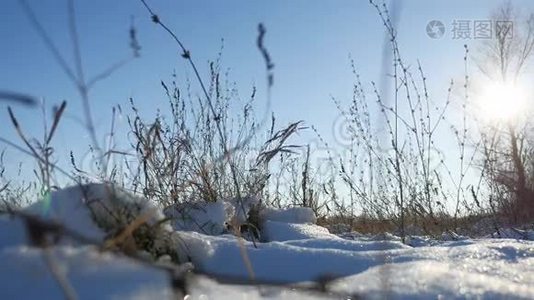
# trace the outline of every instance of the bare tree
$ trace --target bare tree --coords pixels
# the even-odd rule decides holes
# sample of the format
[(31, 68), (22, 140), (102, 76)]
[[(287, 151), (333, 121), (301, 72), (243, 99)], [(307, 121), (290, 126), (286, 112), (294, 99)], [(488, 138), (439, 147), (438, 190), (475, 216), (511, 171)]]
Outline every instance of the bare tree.
[[(480, 71), (492, 81), (496, 83), (509, 84), (516, 84), (521, 79), (528, 64), (534, 53), (534, 14), (531, 13), (522, 18), (510, 1), (499, 6), (490, 17), (493, 21), (495, 35), (492, 39), (484, 41), (474, 58)], [(484, 161), (484, 166), (490, 182), (504, 187), (508, 194), (512, 196), (512, 207), (516, 217), (530, 216), (529, 208), (534, 206), (534, 191), (529, 180), (533, 174), (528, 174), (527, 165), (531, 163), (527, 154), (533, 141), (527, 134), (527, 124), (519, 122), (507, 122), (498, 126), (494, 126), (485, 134)]]
[(534, 14), (530, 13), (527, 17), (521, 17), (510, 1), (507, 1), (500, 6), (490, 15), (493, 21), (495, 36), (491, 39), (485, 40), (482, 44), (475, 60), (480, 70), (492, 80), (506, 82), (516, 82), (520, 77), (533, 53), (534, 47)]

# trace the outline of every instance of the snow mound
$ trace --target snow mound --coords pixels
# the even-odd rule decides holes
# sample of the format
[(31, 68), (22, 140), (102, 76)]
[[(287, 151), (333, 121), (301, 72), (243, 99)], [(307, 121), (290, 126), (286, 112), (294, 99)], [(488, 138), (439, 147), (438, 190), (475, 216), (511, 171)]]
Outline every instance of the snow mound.
[(108, 198), (106, 190), (103, 185), (89, 185), (85, 186), (75, 186), (52, 192), (49, 198), (42, 199), (28, 207), (24, 212), (35, 215), (47, 220), (55, 221), (72, 230), (88, 238), (95, 240), (103, 240), (106, 234), (103, 229), (98, 226), (93, 218), (92, 213), (88, 206), (89, 203), (93, 203), (103, 198)]
[[(141, 216), (147, 216), (146, 223), (152, 226), (164, 218), (163, 214), (156, 206), (146, 199), (135, 196), (111, 185), (105, 184), (89, 184), (74, 186), (50, 193), (50, 197), (39, 201), (26, 208), (24, 212), (30, 214), (35, 215), (45, 220), (54, 221), (85, 237), (98, 241), (103, 241), (106, 236), (121, 230), (137, 218)], [(170, 231), (170, 227), (161, 226)]]
[(272, 221), (290, 223), (297, 223), (301, 224), (306, 223), (316, 224), (316, 218), (315, 214), (311, 208), (305, 207), (292, 207), (290, 208), (283, 209), (269, 208), (265, 208), (260, 211), (260, 218), (264, 221)]
[(407, 249), (412, 248), (400, 242), (394, 241), (378, 241), (374, 242), (362, 240), (357, 240), (353, 241), (341, 239), (324, 238), (320, 238), (316, 239), (312, 239), (298, 240), (287, 241), (283, 244), (307, 248), (318, 249), (333, 249), (351, 251), (374, 251), (379, 250), (402, 249)]
[(0, 250), (6, 247), (24, 245), (28, 243), (28, 238), (26, 232), (26, 227), (24, 223), (21, 219), (12, 217), (4, 216), (0, 216)]
[[(62, 274), (71, 285), (79, 299), (134, 299), (146, 294), (155, 299), (170, 299), (172, 290), (168, 283), (168, 274), (150, 267), (139, 264), (125, 257), (102, 253), (92, 247), (74, 247), (65, 246), (50, 249), (50, 255)], [(63, 293), (44, 258), (44, 251), (38, 248), (30, 248), (22, 246), (0, 249), (0, 280), (3, 284), (0, 290), (0, 299), (61, 299), (65, 298)]]
[[(326, 249), (314, 249), (312, 243), (307, 246), (293, 245), (289, 242), (258, 243), (256, 249), (252, 243), (231, 235), (219, 236), (207, 236), (192, 232), (179, 232), (180, 240), (187, 246), (181, 253), (187, 253), (188, 257), (198, 270), (205, 273), (229, 278), (246, 279), (250, 276), (247, 269), (247, 263), (251, 264), (255, 279), (270, 282), (288, 283), (306, 281), (314, 281), (326, 277), (334, 278), (358, 273), (383, 261), (382, 255), (377, 251), (358, 251), (358, 245), (353, 245), (352, 251), (342, 250), (335, 248), (352, 248), (335, 242)], [(336, 241), (342, 241), (339, 237)]]
[[(534, 299), (534, 242), (508, 239), (472, 239), (439, 241), (433, 246), (422, 245), (416, 248), (405, 245), (392, 236), (354, 236), (349, 241), (333, 235), (313, 224), (292, 224), (269, 221), (271, 223), (292, 228), (300, 228), (310, 231), (317, 229), (321, 234), (313, 238), (289, 240), (255, 244), (232, 235), (211, 236), (191, 231), (176, 231), (169, 235), (182, 261), (191, 261), (200, 273), (216, 276), (225, 282), (246, 283), (252, 276), (263, 285), (236, 285), (219, 283), (207, 278), (195, 276), (187, 283), (190, 299), (263, 299), (306, 299), (359, 297), (375, 299), (481, 298)], [(51, 256), (81, 299), (168, 299), (173, 297), (170, 281), (166, 273), (113, 253), (101, 251), (91, 246), (62, 246), (50, 247)], [(5, 283), (0, 291), (0, 299), (62, 298), (63, 294), (44, 259), (46, 253), (41, 249), (19, 245), (24, 241), (25, 225), (16, 218), (0, 218), (0, 280)], [(321, 294), (267, 284), (281, 284), (294, 283), (300, 286), (311, 286), (311, 281), (322, 281), (332, 293)]]
[(263, 285), (259, 286), (230, 284), (221, 284), (216, 281), (203, 276), (199, 276), (194, 280), (191, 293), (189, 294), (187, 299), (193, 299), (197, 300), (204, 299), (232, 300), (237, 299), (245, 299), (249, 300), (264, 299), (285, 299), (289, 300), (298, 299), (308, 299), (312, 300), (325, 299), (332, 299), (331, 296), (310, 291), (300, 291), (293, 288), (272, 285), (272, 286)]
[(331, 285), (334, 291), (346, 295), (356, 294), (374, 298), (392, 297), (396, 299), (433, 298), (441, 295), (446, 298), (487, 297), (532, 298), (534, 294), (534, 243), (509, 240), (476, 240), (442, 241), (439, 246), (425, 246), (414, 248), (393, 240), (373, 241), (369, 239), (346, 240), (338, 238), (295, 240), (281, 242), (259, 243), (256, 249), (252, 243), (230, 236), (209, 237), (195, 233), (178, 233), (189, 247), (189, 258), (201, 272), (232, 279), (247, 279), (250, 275), (247, 270), (247, 264), (251, 265), (255, 279), (263, 281), (291, 283), (349, 276), (333, 281)]
[(362, 273), (336, 281), (331, 287), (335, 291), (354, 294), (366, 299), (469, 299), (530, 299), (534, 294), (534, 288), (531, 286), (519, 284), (509, 279), (478, 273), (474, 273), (464, 270), (460, 270), (453, 264), (426, 260), (394, 264), (388, 264), (374, 267)]
[(317, 225), (309, 224), (286, 223), (273, 221), (265, 221), (262, 226), (262, 241), (266, 242), (275, 241), (281, 241), (296, 240), (316, 238), (342, 239), (334, 235), (329, 233), (327, 229)]
[[(169, 238), (172, 232), (172, 227), (163, 221), (164, 217), (162, 211), (149, 200), (131, 194), (119, 188), (106, 184), (88, 184), (74, 186), (52, 193), (50, 197), (37, 202), (22, 212), (28, 215), (33, 215), (41, 221), (50, 221), (68, 229), (70, 233), (64, 235), (59, 232), (52, 243), (57, 243), (71, 245), (90, 243), (91, 244), (100, 244), (118, 236), (122, 238), (113, 240), (111, 246), (129, 252), (142, 252), (156, 258), (167, 255), (176, 261), (178, 256)], [(126, 229), (132, 224), (136, 224), (129, 234), (123, 234)], [(75, 235), (83, 238), (71, 238)]]
[[(227, 283), (248, 283), (251, 278), (264, 285), (241, 285), (223, 284), (195, 274), (188, 283), (191, 299), (206, 299), (265, 298), (278, 299), (336, 297), (405, 299), (452, 298), (485, 298), (534, 299), (534, 242), (530, 241), (532, 230), (500, 229), (500, 236), (514, 239), (471, 239), (454, 234), (446, 234), (437, 239), (421, 236), (406, 237), (408, 245), (403, 244), (397, 236), (387, 233), (372, 236), (353, 233), (340, 236), (330, 234), (327, 229), (313, 224), (315, 216), (309, 209), (263, 210), (260, 214), (262, 237), (267, 243), (255, 243), (224, 233), (226, 224), (240, 224), (258, 204), (255, 200), (237, 201), (230, 200), (174, 207), (174, 217), (184, 217), (186, 208), (189, 219), (180, 224), (178, 218), (173, 219), (173, 228), (187, 231), (173, 231), (172, 226), (160, 226), (164, 239), (159, 239), (160, 231), (151, 232), (151, 227), (158, 228), (163, 213), (151, 202), (105, 184), (91, 184), (69, 188), (52, 193), (48, 201), (43, 200), (27, 208), (24, 213), (55, 221), (82, 235), (101, 241), (123, 229), (134, 218), (146, 219), (145, 240), (151, 247), (134, 249), (139, 252), (148, 251), (152, 258), (192, 262), (199, 273), (215, 276)], [(45, 258), (52, 258), (59, 271), (68, 281), (81, 299), (158, 299), (174, 297), (170, 280), (165, 272), (116, 254), (77, 243), (61, 243), (45, 250), (26, 246), (27, 226), (21, 217), (0, 217), (0, 281), (4, 283), (0, 291), (0, 299), (27, 298), (62, 298), (63, 294)], [(332, 293), (318, 294), (307, 291), (277, 286), (272, 284), (297, 284), (301, 286), (313, 286), (311, 281), (322, 282)]]

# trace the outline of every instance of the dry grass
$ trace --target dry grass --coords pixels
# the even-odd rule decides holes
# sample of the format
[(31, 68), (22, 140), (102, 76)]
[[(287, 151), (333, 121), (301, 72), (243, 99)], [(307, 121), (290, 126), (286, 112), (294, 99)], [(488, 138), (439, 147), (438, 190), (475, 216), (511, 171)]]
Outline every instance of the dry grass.
[[(145, 2), (141, 0), (153, 21), (175, 40), (183, 57), (193, 69), (202, 97), (194, 97), (190, 86), (181, 87), (175, 76), (168, 82), (162, 81), (161, 86), (169, 104), (169, 113), (147, 120), (142, 117), (133, 98), (127, 115), (131, 149), (118, 151), (111, 142), (105, 148), (98, 144), (90, 109), (89, 90), (97, 82), (104, 79), (130, 59), (117, 64), (92, 79), (85, 80), (79, 51), (75, 37), (76, 66), (70, 67), (58, 53), (30, 8), (26, 6), (27, 13), (58, 62), (78, 89), (84, 109), (85, 125), (91, 137), (95, 164), (99, 167), (98, 175), (79, 168), (74, 154), (70, 158), (73, 170), (65, 171), (56, 165), (53, 137), (67, 108), (66, 101), (60, 104), (49, 121), (43, 108), (44, 136), (38, 139), (27, 133), (11, 107), (8, 114), (23, 146), (1, 138), (1, 141), (34, 158), (37, 183), (15, 183), (5, 177), (4, 152), (0, 153), (0, 211), (16, 215), (30, 222), (40, 222), (37, 227), (45, 231), (60, 228), (24, 215), (18, 211), (27, 195), (37, 189), (38, 198), (47, 198), (55, 188), (56, 179), (60, 176), (68, 178), (70, 184), (80, 184), (95, 180), (115, 184), (135, 194), (139, 194), (165, 208), (186, 202), (213, 202), (223, 199), (261, 198), (262, 205), (279, 207), (292, 206), (310, 207), (318, 215), (318, 225), (331, 226), (344, 223), (344, 229), (367, 233), (393, 232), (404, 238), (411, 234), (425, 234), (437, 236), (444, 232), (466, 232), (483, 219), (491, 219), (492, 228), (498, 229), (501, 224), (517, 224), (533, 221), (534, 184), (534, 139), (527, 126), (511, 134), (512, 148), (502, 145), (503, 135), (481, 135), (480, 140), (474, 140), (468, 126), (469, 77), (467, 73), (468, 51), (466, 47), (464, 95), (454, 103), (460, 108), (461, 122), (453, 127), (448, 120), (454, 83), (449, 83), (448, 96), (444, 99), (432, 98), (422, 66), (411, 72), (401, 53), (387, 7), (370, 2), (376, 10), (386, 30), (391, 43), (392, 61), (384, 62), (393, 65), (392, 91), (382, 91), (373, 82), (368, 87), (362, 83), (354, 61), (352, 65), (354, 77), (353, 97), (347, 107), (334, 98), (348, 131), (348, 156), (337, 159), (330, 154), (328, 172), (313, 164), (314, 149), (291, 143), (292, 137), (306, 128), (301, 120), (279, 127), (273, 115), (269, 125), (254, 112), (258, 102), (255, 86), (246, 101), (240, 100), (237, 91), (221, 68), (220, 56), (209, 64), (209, 78), (201, 78), (189, 51), (176, 35)], [(101, 247), (134, 256), (137, 250), (150, 248), (152, 232), (145, 225), (148, 216), (128, 216)], [(274, 76), (274, 65), (263, 40), (266, 33), (265, 27), (260, 24), (257, 45), (266, 65), (266, 93), (270, 94)], [(450, 127), (450, 139), (456, 141), (459, 157), (445, 162), (437, 139), (443, 139), (443, 127)], [(253, 211), (247, 223), (232, 231), (237, 234), (260, 227), (257, 211)], [(465, 178), (470, 171), (477, 168), (482, 171), (478, 186), (466, 183)], [(139, 46), (132, 28), (130, 35), (133, 57), (138, 57)], [(77, 36), (73, 10), (71, 6), (71, 35)], [(113, 108), (110, 136), (114, 136), (116, 108)], [(76, 235), (62, 228), (62, 234)], [(322, 143), (329, 147), (315, 128)]]

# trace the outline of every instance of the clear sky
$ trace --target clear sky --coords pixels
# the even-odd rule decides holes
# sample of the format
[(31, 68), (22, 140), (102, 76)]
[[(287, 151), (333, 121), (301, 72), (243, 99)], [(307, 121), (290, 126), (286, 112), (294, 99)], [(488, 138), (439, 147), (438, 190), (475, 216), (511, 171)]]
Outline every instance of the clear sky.
[[(203, 75), (207, 75), (208, 61), (216, 58), (223, 38), (222, 65), (230, 69), (230, 78), (236, 82), (242, 96), (249, 95), (253, 84), (257, 85), (262, 96), (265, 86), (264, 63), (255, 45), (258, 22), (264, 23), (267, 29), (266, 45), (275, 64), (275, 78), (271, 107), (281, 124), (301, 119), (316, 127), (333, 145), (333, 121), (340, 115), (329, 97), (333, 96), (346, 103), (350, 100), (353, 80), (348, 55), (354, 59), (364, 84), (380, 80), (381, 62), (384, 31), (377, 13), (367, 1), (347, 0), (325, 1), (312, 0), (242, 1), (214, 1), (147, 0), (163, 21), (174, 30), (190, 50)], [(89, 77), (100, 72), (113, 63), (131, 54), (128, 44), (128, 30), (133, 17), (141, 48), (141, 57), (118, 71), (94, 88), (91, 95), (93, 111), (99, 137), (103, 139), (108, 130), (112, 105), (119, 104), (126, 108), (129, 97), (133, 97), (146, 116), (153, 116), (158, 108), (165, 110), (167, 105), (165, 96), (160, 86), (160, 80), (169, 80), (174, 70), (181, 79), (193, 77), (190, 69), (167, 34), (153, 24), (139, 0), (94, 0), (90, 1), (75, 1), (84, 68)], [(64, 99), (68, 101), (67, 118), (59, 129), (54, 145), (61, 151), (58, 156), (66, 158), (61, 163), (69, 163), (65, 155), (71, 149), (77, 152), (85, 149), (90, 140), (78, 120), (82, 117), (80, 101), (74, 89), (28, 21), (17, 0), (3, 0), (0, 6), (0, 89), (24, 93), (45, 98), (49, 107)], [(399, 39), (406, 62), (413, 64), (419, 59), (427, 73), (432, 96), (436, 102), (442, 101), (450, 79), (463, 77), (463, 45), (476, 43), (474, 39), (458, 40), (452, 38), (451, 25), (454, 20), (474, 20), (487, 19), (489, 12), (502, 1), (405, 1), (396, 1), (399, 12)], [(72, 52), (68, 33), (66, 1), (50, 0), (27, 0), (64, 56), (72, 63)], [(39, 136), (42, 125), (39, 110), (16, 106), (15, 110), (25, 130)], [(8, 121), (6, 110), (7, 104), (0, 102), (0, 136), (18, 141)], [(441, 20), (445, 26), (445, 35), (440, 39), (430, 39), (425, 31), (429, 20)], [(534, 1), (513, 1), (519, 7), (534, 11)], [(128, 127), (124, 119), (118, 125), (123, 128)]]

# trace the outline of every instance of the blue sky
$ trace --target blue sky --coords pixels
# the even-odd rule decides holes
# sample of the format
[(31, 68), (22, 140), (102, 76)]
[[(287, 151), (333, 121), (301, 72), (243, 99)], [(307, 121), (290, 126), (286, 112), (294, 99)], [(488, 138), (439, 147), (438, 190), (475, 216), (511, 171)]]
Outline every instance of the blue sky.
[[(203, 75), (207, 75), (207, 62), (216, 58), (223, 38), (224, 46), (222, 64), (230, 70), (230, 78), (235, 81), (243, 98), (250, 94), (253, 84), (257, 85), (261, 96), (265, 86), (264, 63), (255, 45), (258, 23), (263, 22), (267, 28), (266, 45), (275, 64), (275, 83), (273, 89), (271, 109), (282, 124), (295, 120), (303, 120), (316, 127), (326, 139), (334, 144), (332, 136), (332, 125), (339, 114), (329, 97), (333, 96), (346, 103), (350, 100), (353, 80), (348, 55), (354, 59), (364, 84), (380, 80), (381, 62), (384, 30), (377, 14), (367, 1), (318, 1), (314, 0), (282, 1), (153, 1), (147, 0), (163, 21), (174, 30), (190, 50)], [(167, 107), (166, 98), (159, 84), (160, 80), (169, 80), (174, 70), (182, 80), (193, 75), (185, 61), (179, 56), (176, 46), (164, 32), (153, 24), (140, 1), (96, 1), (75, 1), (84, 66), (89, 77), (100, 72), (113, 63), (129, 55), (128, 30), (133, 17), (142, 49), (140, 57), (97, 85), (91, 92), (92, 105), (98, 135), (103, 138), (108, 131), (112, 105), (119, 104), (126, 108), (129, 97), (133, 97), (145, 116), (154, 116), (157, 107), (164, 111)], [(84, 150), (90, 140), (77, 119), (82, 117), (80, 101), (73, 87), (57, 65), (24, 14), (17, 0), (4, 0), (0, 6), (0, 89), (25, 93), (45, 98), (49, 107), (64, 99), (68, 101), (67, 116), (59, 130), (54, 144), (59, 149), (58, 158), (72, 149), (76, 152)], [(488, 13), (502, 1), (405, 1), (397, 1), (399, 12), (399, 39), (405, 60), (414, 65), (420, 59), (429, 79), (432, 98), (438, 102), (443, 101), (449, 80), (463, 76), (463, 44), (473, 45), (475, 40), (456, 40), (452, 38), (451, 23), (459, 19), (477, 20), (487, 19)], [(73, 62), (67, 24), (66, 1), (28, 1), (68, 62)], [(28, 132), (40, 137), (42, 125), (39, 109), (14, 107), (23, 127)], [(445, 37), (431, 40), (424, 31), (427, 23), (434, 19), (442, 21), (446, 27)], [(1, 121), (0, 136), (17, 141), (14, 131), (7, 121), (6, 104), (0, 103)], [(514, 1), (516, 6), (534, 11), (534, 1)], [(14, 158), (9, 162), (26, 159), (10, 150)], [(126, 120), (121, 120), (118, 125), (127, 128)], [(303, 141), (315, 138), (310, 134), (303, 137)]]

